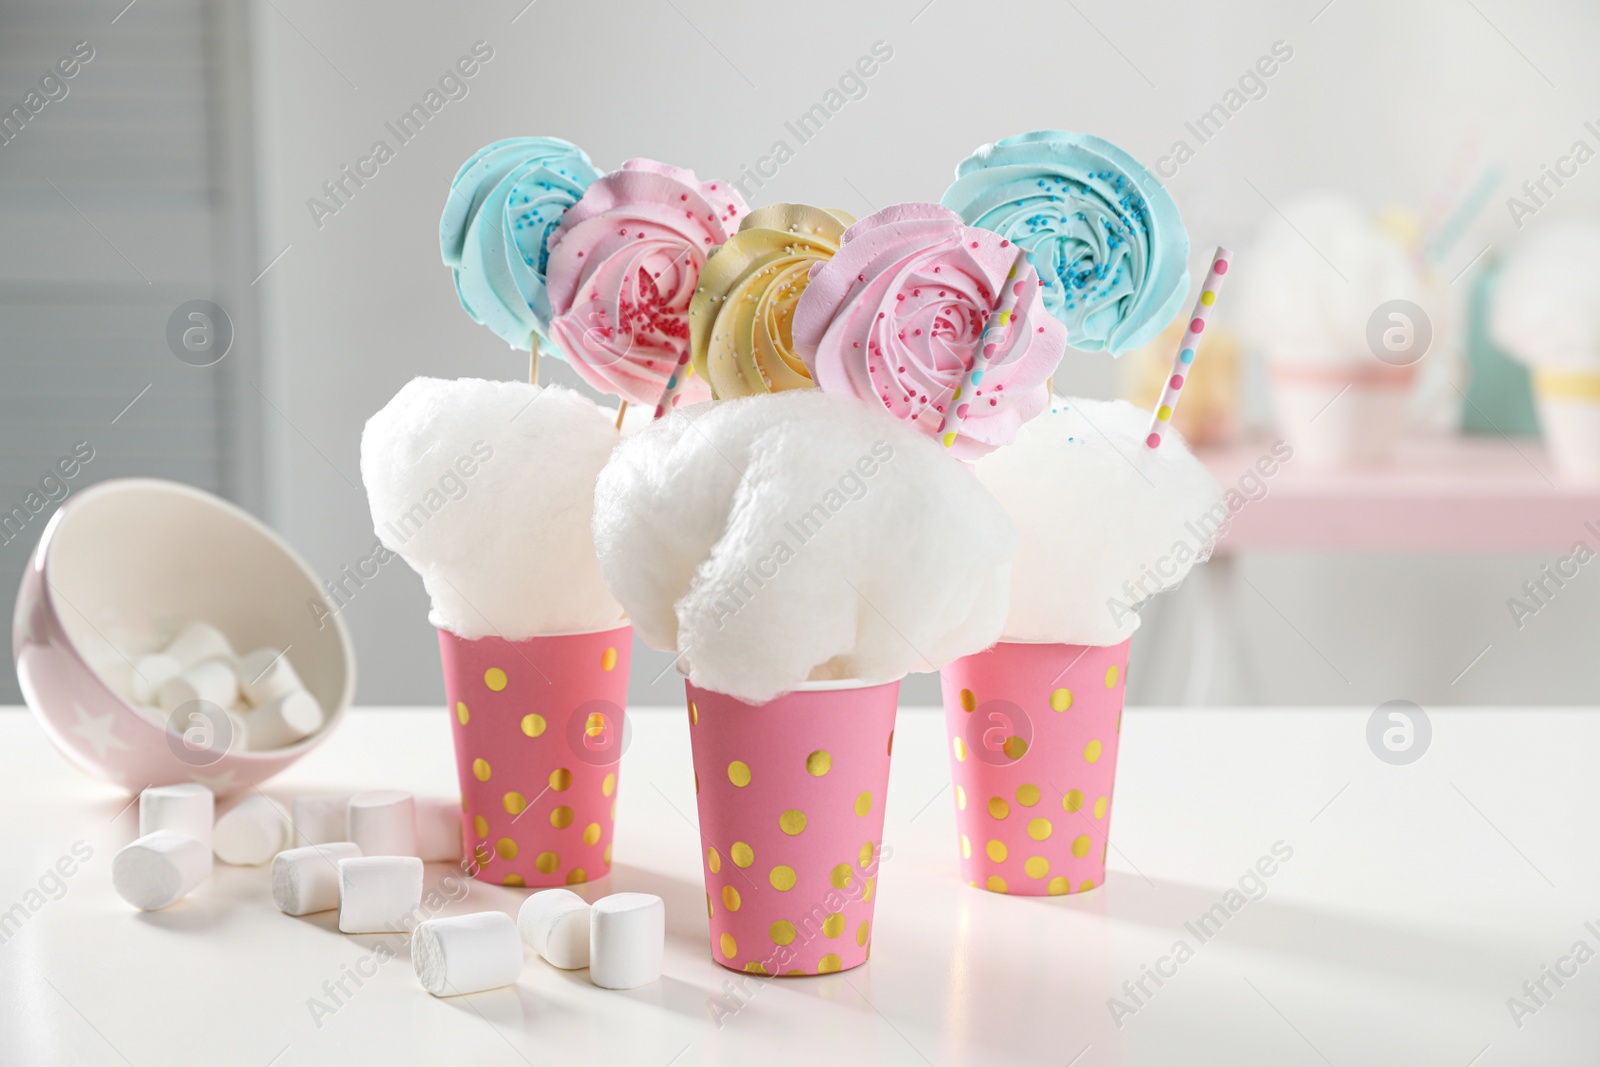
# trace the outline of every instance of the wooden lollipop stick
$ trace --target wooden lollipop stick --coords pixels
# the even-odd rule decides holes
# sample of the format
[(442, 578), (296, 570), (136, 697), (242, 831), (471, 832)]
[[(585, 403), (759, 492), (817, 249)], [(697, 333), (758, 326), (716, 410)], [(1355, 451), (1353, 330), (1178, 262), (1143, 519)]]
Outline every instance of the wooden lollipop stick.
[(540, 341), (537, 333), (530, 333), (529, 383), (537, 386), (538, 382), (540, 352)]
[(622, 427), (625, 415), (629, 405), (627, 400), (623, 399), (620, 404), (615, 423), (615, 427), (619, 432)]

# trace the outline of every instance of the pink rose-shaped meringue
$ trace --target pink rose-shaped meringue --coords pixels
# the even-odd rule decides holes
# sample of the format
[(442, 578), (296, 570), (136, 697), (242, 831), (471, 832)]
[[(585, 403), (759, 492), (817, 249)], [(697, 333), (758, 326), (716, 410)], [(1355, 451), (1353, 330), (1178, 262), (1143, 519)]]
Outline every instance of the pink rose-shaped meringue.
[(566, 214), (549, 242), (547, 277), (554, 340), (586, 383), (635, 403), (655, 405), (669, 377), (689, 360), (688, 309), (708, 253), (734, 232), (748, 209), (740, 194), (725, 180), (700, 181), (692, 171), (644, 159), (633, 159), (593, 182)]
[[(965, 226), (957, 214), (936, 204), (893, 205), (849, 227), (834, 258), (814, 267), (793, 319), (794, 346), (821, 390), (852, 395), (882, 406), (932, 436), (938, 436), (946, 409), (972, 360), (988, 320), (999, 304), (1002, 284), (1017, 263), (1018, 248), (992, 231)], [(1065, 353), (1066, 329), (1044, 307), (1037, 273), (1027, 264), (1015, 281), (1022, 283), (1004, 333), (974, 383), (950, 450), (958, 458), (969, 461), (1013, 440), (1021, 425), (1048, 407), (1047, 380)]]

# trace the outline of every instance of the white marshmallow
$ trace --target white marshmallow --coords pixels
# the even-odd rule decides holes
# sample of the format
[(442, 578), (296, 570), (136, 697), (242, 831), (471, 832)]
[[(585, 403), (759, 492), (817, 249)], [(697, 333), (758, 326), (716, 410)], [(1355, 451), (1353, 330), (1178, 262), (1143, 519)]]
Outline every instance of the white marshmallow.
[(227, 638), (218, 630), (204, 621), (195, 621), (186, 626), (164, 650), (165, 654), (178, 662), (181, 668), (188, 669), (208, 660), (223, 660), (231, 664), (237, 660), (237, 655)]
[(268, 647), (255, 650), (240, 658), (238, 668), (241, 691), (252, 706), (260, 706), (288, 693), (306, 689), (285, 652)]
[(337, 842), (291, 849), (280, 852), (273, 858), (271, 869), (271, 890), (274, 903), (285, 914), (296, 916), (339, 908), (340, 888), (339, 861), (359, 857), (360, 849), (350, 842)]
[(190, 701), (204, 700), (222, 709), (230, 707), (238, 698), (238, 680), (230, 666), (221, 660), (210, 660), (187, 669), (181, 674), (167, 680), (158, 689), (159, 706), (169, 714)]
[(282, 748), (293, 744), (315, 732), (323, 723), (323, 714), (320, 704), (308, 693), (302, 689), (295, 689), (257, 705), (244, 716), (251, 748), (256, 750)]
[(112, 878), (114, 889), (126, 902), (142, 910), (156, 910), (167, 907), (187, 894), (212, 871), (211, 852), (203, 843), (173, 830), (158, 830), (131, 843), (118, 852), (113, 861)]
[(522, 937), (534, 951), (555, 967), (568, 970), (579, 969), (590, 965), (590, 905), (577, 894), (565, 889), (550, 889), (535, 893), (526, 899), (518, 912), (517, 925)]
[(443, 797), (420, 797), (415, 802), (418, 853), (425, 862), (457, 862), (463, 858), (463, 841), (462, 810), (459, 798)]
[(106, 658), (102, 660), (90, 659), (89, 665), (94, 674), (110, 689), (125, 700), (136, 705), (143, 703), (134, 696), (133, 686), (134, 666), (126, 660)]
[(345, 933), (407, 932), (415, 925), (423, 887), (424, 869), (422, 861), (414, 856), (363, 856), (339, 860), (339, 929)]
[(353, 796), (349, 801), (346, 839), (358, 845), (365, 856), (418, 856), (415, 803), (411, 794), (397, 790), (371, 790)]
[(348, 832), (347, 815), (350, 798), (348, 794), (335, 795), (312, 795), (297, 797), (293, 803), (293, 818), (297, 846), (303, 846), (346, 841)]
[(225, 751), (241, 752), (246, 751), (251, 747), (251, 736), (249, 724), (246, 716), (232, 709), (227, 709), (226, 714), (229, 724), (230, 734)]
[(172, 785), (153, 787), (143, 790), (139, 800), (139, 833), (144, 836), (159, 830), (171, 830), (197, 840), (210, 850), (213, 843), (214, 797), (210, 789), (195, 783), (182, 783)]
[(523, 954), (515, 923), (503, 912), (492, 911), (425, 921), (416, 928), (410, 947), (416, 975), (425, 989), (435, 996), (450, 996), (474, 993), (515, 983), (522, 972)]
[(136, 661), (130, 680), (132, 696), (136, 702), (147, 705), (156, 704), (161, 686), (182, 672), (182, 665), (174, 658), (163, 653), (153, 653), (141, 657)]
[(212, 704), (183, 704), (169, 714), (156, 707), (144, 709), (152, 721), (179, 737), (184, 747), (195, 753), (208, 748), (225, 753), (243, 751), (247, 744), (247, 728), (243, 717), (223, 706)]
[(258, 866), (266, 863), (289, 844), (288, 815), (278, 804), (261, 795), (246, 798), (220, 817), (215, 824), (213, 848), (217, 857), (225, 863), (238, 866)]
[(664, 952), (665, 925), (663, 900), (657, 896), (639, 893), (619, 893), (602, 898), (592, 906), (590, 922), (590, 979), (597, 986), (610, 989), (629, 989), (644, 985), (660, 977)]

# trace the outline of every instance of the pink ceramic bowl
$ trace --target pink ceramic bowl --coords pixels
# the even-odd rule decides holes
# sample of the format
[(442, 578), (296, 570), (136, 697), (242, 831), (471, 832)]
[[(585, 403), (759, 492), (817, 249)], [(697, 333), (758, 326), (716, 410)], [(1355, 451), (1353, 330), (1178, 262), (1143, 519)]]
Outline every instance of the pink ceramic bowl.
[[(319, 744), (335, 726), (353, 697), (355, 676), (352, 646), (339, 616), (312, 610), (324, 598), (319, 581), (297, 554), (273, 532), (238, 507), (189, 486), (155, 479), (125, 479), (103, 482), (69, 498), (51, 519), (25, 570), (14, 613), (14, 653), (22, 694), (54, 744), (82, 770), (136, 792), (150, 785), (197, 781), (224, 795), (263, 782)], [(130, 664), (160, 637), (200, 619), (222, 630), (241, 654), (259, 647), (287, 648), (297, 673), (328, 714), (321, 730), (290, 747), (253, 753), (231, 744), (196, 745), (129, 702), (108, 679), (112, 671), (132, 672)]]

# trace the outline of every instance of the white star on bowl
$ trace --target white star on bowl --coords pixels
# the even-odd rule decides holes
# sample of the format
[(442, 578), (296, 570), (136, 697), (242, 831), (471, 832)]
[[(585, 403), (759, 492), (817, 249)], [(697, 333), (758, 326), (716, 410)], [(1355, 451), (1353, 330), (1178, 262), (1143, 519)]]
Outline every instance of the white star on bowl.
[(85, 739), (93, 749), (98, 759), (105, 759), (109, 751), (113, 749), (131, 751), (131, 746), (116, 736), (114, 728), (115, 714), (111, 713), (101, 716), (90, 715), (82, 706), (74, 702), (73, 707), (79, 721), (71, 728), (72, 732)]

